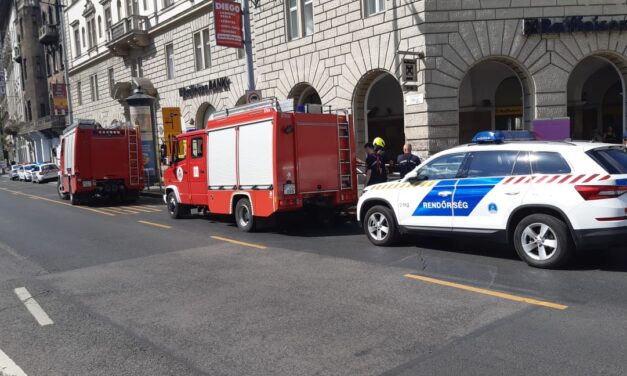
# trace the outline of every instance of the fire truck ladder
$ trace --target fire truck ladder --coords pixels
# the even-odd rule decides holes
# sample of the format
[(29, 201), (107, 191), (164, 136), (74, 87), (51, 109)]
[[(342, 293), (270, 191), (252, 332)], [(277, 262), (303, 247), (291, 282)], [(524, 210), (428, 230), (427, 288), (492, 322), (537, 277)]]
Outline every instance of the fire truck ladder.
[(338, 132), (338, 147), (339, 179), (341, 190), (350, 190), (353, 186), (353, 181), (352, 177), (353, 165), (351, 155), (351, 135), (349, 121), (349, 112), (346, 110), (340, 110), (336, 116), (336, 121)]
[(140, 170), (138, 149), (137, 134), (137, 130), (133, 129), (129, 129), (127, 135), (128, 133), (129, 167), (130, 171), (129, 178), (129, 185), (138, 185), (140, 178)]

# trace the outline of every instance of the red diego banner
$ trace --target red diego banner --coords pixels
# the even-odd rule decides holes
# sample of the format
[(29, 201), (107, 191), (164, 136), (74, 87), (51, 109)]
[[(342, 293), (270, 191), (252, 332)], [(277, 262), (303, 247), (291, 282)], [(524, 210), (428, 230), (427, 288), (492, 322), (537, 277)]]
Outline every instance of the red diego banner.
[(232, 1), (222, 0), (214, 0), (214, 16), (216, 40), (216, 44), (220, 46), (239, 48), (243, 48), (242, 23), (241, 4)]

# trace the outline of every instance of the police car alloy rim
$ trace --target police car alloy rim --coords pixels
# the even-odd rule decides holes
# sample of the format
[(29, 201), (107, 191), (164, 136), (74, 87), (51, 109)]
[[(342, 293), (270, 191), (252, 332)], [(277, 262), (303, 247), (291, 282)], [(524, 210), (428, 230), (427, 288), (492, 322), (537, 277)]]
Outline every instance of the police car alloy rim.
[(544, 223), (532, 223), (523, 230), (521, 238), (522, 247), (527, 256), (538, 261), (545, 261), (553, 257), (558, 247), (558, 242), (557, 237), (553, 229)]
[(370, 236), (374, 239), (378, 241), (382, 241), (388, 236), (389, 232), (389, 224), (387, 218), (381, 213), (376, 212), (371, 215), (368, 220), (368, 231)]

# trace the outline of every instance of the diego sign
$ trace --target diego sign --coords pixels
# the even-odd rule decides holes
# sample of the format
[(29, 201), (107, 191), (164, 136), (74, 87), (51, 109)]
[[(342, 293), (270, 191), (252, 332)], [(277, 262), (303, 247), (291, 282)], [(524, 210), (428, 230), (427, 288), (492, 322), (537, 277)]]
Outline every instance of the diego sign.
[(239, 48), (243, 48), (242, 23), (241, 5), (235, 2), (224, 0), (214, 0), (214, 20), (215, 26), (216, 44), (220, 46)]
[(543, 18), (523, 19), (523, 35), (531, 35), (557, 33), (588, 32), (613, 31), (623, 31), (627, 30), (627, 18), (619, 20), (611, 19), (599, 19), (599, 16), (583, 17), (585, 16), (572, 16), (560, 19)]

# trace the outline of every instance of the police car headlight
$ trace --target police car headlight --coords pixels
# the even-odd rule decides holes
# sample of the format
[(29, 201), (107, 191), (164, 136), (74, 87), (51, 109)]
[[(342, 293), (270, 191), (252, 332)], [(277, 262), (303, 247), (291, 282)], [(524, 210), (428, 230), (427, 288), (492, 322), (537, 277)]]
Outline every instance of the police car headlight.
[(284, 195), (293, 195), (296, 193), (295, 184), (284, 184), (283, 187)]
[(92, 187), (92, 181), (90, 180), (84, 180), (86, 181), (82, 181), (82, 187), (87, 188)]

